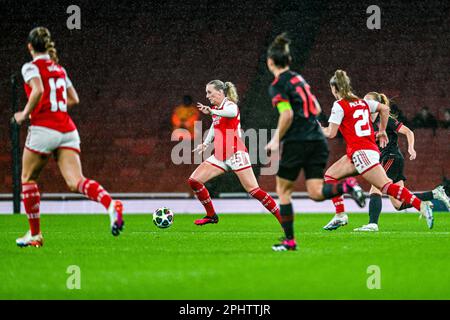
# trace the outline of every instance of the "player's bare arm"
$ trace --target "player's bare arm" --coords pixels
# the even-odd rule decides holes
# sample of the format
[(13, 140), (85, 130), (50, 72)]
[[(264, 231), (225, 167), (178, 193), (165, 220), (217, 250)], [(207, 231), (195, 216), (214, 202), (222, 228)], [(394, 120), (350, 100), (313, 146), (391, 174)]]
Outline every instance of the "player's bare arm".
[(68, 88), (67, 89), (67, 104), (68, 108), (72, 108), (74, 106), (79, 104), (79, 98), (77, 93), (74, 87), (72, 86)]
[(399, 130), (398, 132), (406, 136), (408, 144), (408, 153), (410, 154), (410, 158), (408, 159), (412, 160), (416, 159), (416, 157), (417, 155), (414, 147), (415, 143), (415, 137), (413, 131), (408, 128), (407, 126), (403, 125)]
[(336, 137), (339, 127), (339, 125), (334, 123), (330, 122), (328, 127), (322, 127), (322, 130), (326, 138), (332, 139)]
[(289, 106), (290, 107), (283, 110), (280, 110), (280, 106), (279, 109), (280, 113), (278, 121), (278, 123), (274, 136), (268, 144), (266, 145), (265, 150), (273, 152), (274, 151), (278, 150), (279, 146), (279, 142), (284, 136), (290, 127), (292, 123), (294, 114), (292, 108)]
[(39, 77), (35, 77), (31, 79), (30, 78), (29, 84), (32, 89), (32, 90), (27, 103), (23, 111), (18, 112), (14, 114), (14, 118), (15, 120), (19, 125), (23, 123), (29, 116), (33, 110), (38, 104), (41, 98), (44, 91), (43, 85), (41, 80)]
[(389, 141), (386, 131), (386, 129), (389, 117), (389, 108), (387, 105), (379, 103), (377, 107), (376, 112), (379, 112), (380, 116), (380, 121), (379, 132), (378, 132), (376, 137), (379, 142), (381, 148), (385, 148)]

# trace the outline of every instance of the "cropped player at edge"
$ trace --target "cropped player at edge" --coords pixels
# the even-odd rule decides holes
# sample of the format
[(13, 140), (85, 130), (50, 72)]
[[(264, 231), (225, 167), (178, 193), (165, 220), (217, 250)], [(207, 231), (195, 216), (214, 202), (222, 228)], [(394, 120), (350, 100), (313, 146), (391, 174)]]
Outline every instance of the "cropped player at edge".
[[(339, 130), (342, 134), (347, 144), (347, 154), (333, 164), (325, 173), (328, 183), (335, 183), (343, 178), (359, 174), (373, 186), (382, 192), (416, 208), (426, 219), (429, 229), (433, 227), (434, 220), (431, 206), (428, 202), (423, 202), (405, 187), (393, 183), (392, 179), (388, 178), (384, 169), (380, 164), (380, 153), (376, 142), (370, 114), (379, 113), (380, 117), (379, 130), (376, 137), (379, 141), (380, 148), (386, 147), (388, 140), (386, 129), (389, 117), (389, 107), (376, 101), (360, 99), (352, 91), (350, 80), (345, 71), (337, 70), (329, 82), (332, 93), (337, 100), (334, 102), (329, 120), (329, 126), (322, 129), (327, 138), (334, 138)], [(346, 224), (346, 214), (337, 214), (324, 228), (328, 230), (334, 230), (336, 225)]]
[(267, 60), (268, 68), (275, 78), (269, 89), (273, 107), (276, 107), (279, 113), (278, 125), (274, 136), (266, 147), (266, 151), (273, 152), (278, 151), (280, 140), (283, 144), (280, 161), (276, 179), (276, 187), (280, 203), (280, 215), (285, 236), (281, 243), (273, 245), (272, 250), (279, 251), (296, 250), (297, 246), (294, 236), (293, 224), (294, 220), (294, 213), (291, 198), (294, 187), (294, 183), (302, 169), (304, 170), (307, 192), (312, 200), (321, 201), (341, 195), (348, 192), (362, 208), (366, 202), (364, 194), (354, 178), (347, 179), (343, 182), (334, 185), (324, 184), (323, 174), (329, 155), (328, 145), (316, 117), (321, 111), (320, 106), (316, 98), (311, 92), (310, 87), (300, 74), (290, 70), (291, 57), (289, 47), (290, 40), (282, 33), (274, 41), (268, 49)]
[[(381, 153), (380, 161), (388, 177), (393, 180), (393, 183), (403, 186), (406, 179), (403, 172), (404, 166), (404, 157), (398, 145), (398, 133), (407, 136), (409, 159), (416, 160), (416, 152), (414, 148), (414, 133), (406, 126), (402, 123), (396, 120), (395, 115), (390, 114), (386, 130), (389, 140), (388, 145), (384, 148), (380, 149)], [(369, 213), (369, 223), (359, 228), (354, 229), (354, 231), (378, 231), (378, 222), (382, 207), (382, 192), (372, 185), (370, 192)], [(442, 201), (450, 211), (450, 200), (446, 193), (445, 187), (441, 185), (430, 191), (419, 193), (414, 193), (414, 195), (423, 201), (429, 201), (434, 199)], [(384, 104), (390, 106), (390, 101), (383, 93), (371, 92), (364, 97), (365, 100), (373, 100)], [(390, 197), (391, 202), (396, 210), (402, 210), (413, 207), (410, 203), (405, 203)], [(374, 113), (372, 117), (375, 133), (378, 131), (379, 121), (378, 113)]]
[(17, 124), (21, 124), (30, 117), (30, 125), (23, 155), (22, 174), (22, 196), (25, 209), (28, 218), (30, 229), (23, 237), (16, 240), (16, 244), (21, 247), (32, 246), (39, 247), (43, 245), (43, 239), (40, 227), (40, 195), (37, 181), (41, 172), (52, 154), (54, 155), (62, 175), (71, 191), (82, 193), (90, 199), (101, 203), (109, 213), (111, 230), (114, 236), (120, 235), (124, 224), (122, 217), (123, 207), (121, 201), (112, 199), (106, 190), (97, 182), (83, 176), (79, 154), (80, 150), (80, 138), (75, 125), (66, 110), (79, 103), (78, 95), (64, 68), (58, 64), (58, 58), (49, 30), (43, 27), (37, 27), (30, 32), (28, 39), (28, 49), (34, 61), (24, 64), (22, 71), (28, 101), (23, 111), (15, 113), (14, 118)]
[(211, 107), (198, 103), (199, 110), (207, 115), (211, 115), (213, 122), (206, 138), (204, 142), (196, 147), (193, 151), (197, 151), (201, 154), (214, 139), (214, 154), (197, 167), (188, 180), (189, 185), (206, 210), (206, 216), (193, 222), (197, 225), (202, 225), (210, 223), (218, 223), (218, 216), (215, 211), (208, 191), (204, 184), (208, 181), (230, 170), (232, 170), (237, 176), (245, 190), (254, 198), (256, 199), (281, 222), (278, 206), (272, 197), (259, 187), (258, 183), (254, 174), (247, 149), (241, 139), (240, 122), (240, 113), (237, 105), (238, 99), (236, 88), (232, 82), (223, 82), (219, 80), (213, 80), (208, 83), (206, 87), (206, 97), (212, 105)]

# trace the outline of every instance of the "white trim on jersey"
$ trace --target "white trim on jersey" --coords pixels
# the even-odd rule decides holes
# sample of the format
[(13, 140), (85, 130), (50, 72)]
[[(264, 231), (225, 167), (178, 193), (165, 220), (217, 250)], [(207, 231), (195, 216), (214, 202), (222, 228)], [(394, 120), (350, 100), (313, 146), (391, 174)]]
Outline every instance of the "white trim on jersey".
[(50, 55), (48, 54), (42, 54), (44, 55), (39, 55), (34, 58), (33, 61), (40, 60), (40, 59), (45, 60), (46, 60), (50, 59)]
[(64, 71), (66, 75), (66, 87), (67, 89), (71, 87), (73, 87), (73, 85), (69, 77), (68, 78), (68, 74), (65, 68), (63, 66), (62, 68)]
[(38, 67), (32, 63), (30, 62), (24, 64), (21, 70), (22, 75), (25, 83), (28, 83), (31, 79), (36, 77), (41, 78)]
[(379, 102), (378, 102), (374, 100), (368, 99), (364, 99), (364, 100), (368, 105), (371, 113), (376, 113), (377, 111), (377, 107), (378, 109)]
[(343, 109), (338, 102), (339, 101), (335, 101), (332, 108), (330, 117), (329, 118), (328, 122), (338, 124), (336, 125), (340, 125), (341, 124), (344, 117), (344, 111)]

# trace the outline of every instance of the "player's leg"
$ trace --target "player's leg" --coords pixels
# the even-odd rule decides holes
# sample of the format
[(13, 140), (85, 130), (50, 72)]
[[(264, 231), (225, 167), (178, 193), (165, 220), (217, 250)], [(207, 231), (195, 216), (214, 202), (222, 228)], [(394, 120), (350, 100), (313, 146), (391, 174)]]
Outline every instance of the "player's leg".
[(218, 223), (218, 217), (215, 211), (209, 192), (204, 184), (208, 181), (222, 174), (226, 171), (226, 167), (221, 167), (219, 161), (217, 164), (209, 161), (217, 161), (217, 159), (213, 160), (211, 157), (207, 160), (200, 164), (193, 172), (188, 180), (188, 184), (198, 199), (204, 207), (206, 211), (206, 216), (201, 219), (195, 220), (195, 225), (203, 225), (209, 223)]
[[(324, 177), (325, 183), (323, 194), (326, 199), (331, 199), (335, 205), (336, 211), (337, 214), (345, 212), (342, 193), (343, 194), (348, 192), (361, 208), (365, 206), (365, 198), (363, 193), (353, 176), (358, 175), (354, 165), (346, 155), (345, 155), (326, 170)], [(345, 178), (347, 178), (342, 182), (338, 182)]]
[(280, 211), (274, 199), (265, 191), (259, 187), (258, 183), (253, 171), (252, 167), (242, 169), (234, 171), (237, 176), (243, 187), (250, 195), (261, 203), (268, 211), (274, 215), (281, 225), (281, 220)]
[[(450, 210), (450, 199), (447, 195), (443, 186), (439, 184), (439, 186), (432, 190), (433, 191), (428, 191), (420, 193), (414, 193), (414, 195), (422, 201), (440, 200), (445, 204), (448, 210)], [(404, 210), (413, 207), (412, 204), (408, 203), (402, 202), (391, 197), (390, 197), (392, 203), (397, 210)], [(403, 186), (404, 181), (399, 181), (398, 184)]]
[(428, 227), (431, 229), (434, 223), (434, 220), (432, 212), (431, 207), (428, 202), (423, 202), (418, 198), (411, 193), (407, 188), (394, 183), (388, 178), (384, 169), (380, 165), (376, 165), (361, 173), (364, 179), (373, 185), (384, 193), (389, 195), (400, 201), (405, 202), (410, 204), (420, 212), (422, 216), (426, 218)]
[(120, 200), (113, 200), (109, 193), (96, 181), (83, 176), (81, 163), (79, 153), (75, 150), (62, 147), (56, 151), (56, 159), (61, 173), (70, 191), (74, 192), (78, 192), (84, 195), (91, 200), (101, 203), (109, 213), (110, 219), (111, 232), (115, 236), (119, 235), (122, 230), (124, 225), (123, 216), (123, 206)]
[(294, 175), (298, 176), (298, 171), (296, 175), (294, 171), (290, 179), (284, 178), (286, 171), (279, 171), (276, 180), (276, 191), (279, 197), (280, 211), (281, 225), (285, 234), (284, 238), (281, 243), (273, 245), (272, 248), (275, 251), (281, 251), (296, 250), (297, 247), (294, 235), (294, 212), (291, 200), (293, 189), (294, 191), (294, 183), (296, 179), (290, 180)]
[[(335, 214), (331, 220), (322, 228), (325, 230), (335, 230), (340, 227), (348, 224), (348, 217), (345, 211), (343, 193), (349, 193), (361, 208), (365, 205), (365, 196), (362, 189), (352, 177), (357, 174), (355, 167), (348, 157), (345, 155), (326, 170), (324, 178), (325, 183), (324, 186), (324, 194), (327, 193), (327, 198), (331, 198), (335, 208)], [(345, 181), (340, 183), (339, 180), (347, 178)]]
[(382, 208), (382, 192), (375, 187), (373, 185), (370, 190), (369, 213), (369, 223), (358, 228), (354, 229), (354, 231), (366, 231), (370, 232), (374, 231), (378, 231), (378, 223)]
[(306, 143), (290, 141), (283, 144), (281, 155), (278, 167), (278, 171), (276, 177), (276, 190), (279, 200), (281, 225), (284, 232), (284, 236), (280, 243), (275, 244), (271, 247), (275, 251), (281, 251), (296, 250), (297, 247), (294, 235), (294, 211), (291, 199), (292, 193), (294, 189), (294, 183), (298, 177), (303, 165), (304, 160), (307, 155), (306, 152)]
[(16, 244), (22, 247), (29, 246), (34, 246), (38, 247), (43, 245), (43, 241), (40, 228), (40, 194), (37, 181), (42, 170), (48, 162), (49, 155), (33, 152), (26, 148), (24, 150), (22, 161), (22, 174), (21, 178), (22, 184), (22, 194), (23, 202), (29, 225), (29, 230), (23, 237), (16, 239)]

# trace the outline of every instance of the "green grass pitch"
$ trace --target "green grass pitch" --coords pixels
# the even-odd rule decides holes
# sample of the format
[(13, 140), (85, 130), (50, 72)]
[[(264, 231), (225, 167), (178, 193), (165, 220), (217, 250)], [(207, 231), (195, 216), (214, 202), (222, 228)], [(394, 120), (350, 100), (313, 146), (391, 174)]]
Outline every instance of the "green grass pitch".
[[(450, 215), (442, 213), (436, 215), (434, 229), (429, 231), (424, 220), (418, 221), (418, 214), (385, 214), (380, 217), (380, 233), (354, 233), (352, 229), (366, 223), (367, 215), (358, 214), (350, 215), (350, 224), (330, 233), (321, 229), (331, 218), (331, 214), (297, 214), (295, 225), (300, 250), (293, 252), (272, 252), (271, 247), (283, 233), (271, 215), (221, 215), (219, 225), (194, 226), (193, 220), (200, 215), (176, 215), (174, 225), (168, 229), (158, 229), (152, 224), (151, 215), (126, 215), (126, 229), (120, 237), (114, 238), (108, 230), (108, 217), (104, 215), (42, 215), (45, 243), (43, 248), (17, 248), (14, 240), (28, 228), (25, 216), (0, 216), (0, 241), (1, 263), (0, 299), (450, 299)], [(66, 283), (70, 276), (66, 269), (71, 265), (79, 266), (81, 273), (81, 289), (69, 290)], [(372, 274), (367, 271), (372, 264), (380, 268), (380, 289), (368, 289), (367, 280)]]

